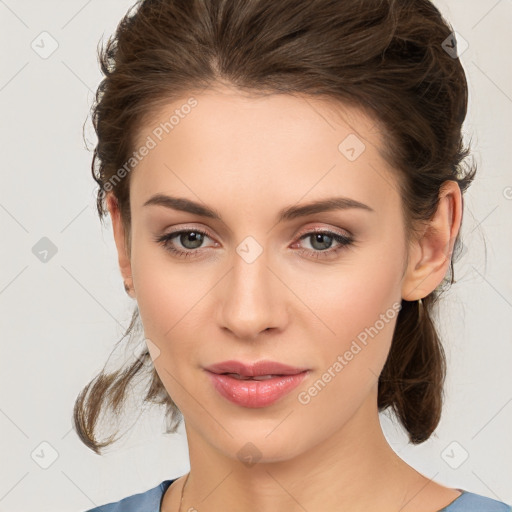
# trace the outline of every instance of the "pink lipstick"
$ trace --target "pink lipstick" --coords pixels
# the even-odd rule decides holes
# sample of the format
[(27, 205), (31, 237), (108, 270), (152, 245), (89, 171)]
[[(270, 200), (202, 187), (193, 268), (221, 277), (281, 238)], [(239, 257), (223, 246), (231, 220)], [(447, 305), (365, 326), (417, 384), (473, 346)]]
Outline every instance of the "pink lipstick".
[(304, 367), (295, 367), (272, 361), (265, 360), (252, 363), (244, 363), (237, 361), (226, 361), (209, 366), (205, 369), (215, 388), (223, 397), (236, 404), (244, 407), (255, 408), (265, 407), (274, 403), (297, 387), (309, 373), (309, 369)]

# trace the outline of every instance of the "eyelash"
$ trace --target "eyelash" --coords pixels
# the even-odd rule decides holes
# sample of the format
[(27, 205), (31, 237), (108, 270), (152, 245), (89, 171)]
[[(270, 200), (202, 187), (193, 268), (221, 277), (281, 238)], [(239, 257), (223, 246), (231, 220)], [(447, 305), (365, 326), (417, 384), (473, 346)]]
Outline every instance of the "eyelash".
[[(354, 243), (354, 239), (337, 233), (326, 230), (316, 230), (305, 233), (299, 237), (299, 241), (317, 234), (326, 235), (332, 238), (341, 245), (333, 249), (329, 249), (322, 251), (317, 250), (301, 249), (297, 250), (301, 256), (306, 253), (316, 259), (323, 258), (334, 255), (348, 247)], [(164, 246), (165, 249), (177, 257), (185, 258), (190, 257), (195, 253), (200, 249), (181, 250), (174, 247), (170, 243), (172, 239), (182, 234), (191, 233), (196, 233), (212, 238), (207, 232), (199, 229), (185, 229), (156, 237), (155, 241)]]

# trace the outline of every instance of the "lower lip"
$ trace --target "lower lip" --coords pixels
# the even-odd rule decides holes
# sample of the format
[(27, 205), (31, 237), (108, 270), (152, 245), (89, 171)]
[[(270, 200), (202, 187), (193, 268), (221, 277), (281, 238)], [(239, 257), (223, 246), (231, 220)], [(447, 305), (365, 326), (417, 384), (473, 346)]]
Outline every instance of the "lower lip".
[(264, 380), (242, 380), (226, 375), (216, 374), (207, 370), (207, 372), (216, 390), (224, 397), (230, 401), (240, 406), (251, 408), (258, 408), (267, 406), (272, 404), (290, 392), (300, 384), (310, 371), (305, 371), (298, 374), (282, 376)]

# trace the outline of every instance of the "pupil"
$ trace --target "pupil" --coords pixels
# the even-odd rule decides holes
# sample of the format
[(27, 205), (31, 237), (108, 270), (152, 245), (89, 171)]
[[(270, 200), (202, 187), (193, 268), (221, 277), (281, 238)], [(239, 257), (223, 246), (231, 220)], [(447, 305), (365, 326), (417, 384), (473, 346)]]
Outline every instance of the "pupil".
[[(189, 249), (193, 249), (198, 247), (201, 245), (202, 241), (202, 236), (204, 236), (200, 233), (193, 232), (189, 232), (189, 233), (182, 234), (180, 238), (181, 238), (180, 242), (184, 245), (183, 246)], [(188, 240), (192, 240), (192, 242), (191, 246), (188, 245)]]
[[(332, 242), (332, 237), (326, 234), (320, 234), (314, 234), (313, 237), (314, 242), (312, 246), (317, 249), (327, 249), (331, 246)], [(315, 247), (315, 245), (317, 241), (321, 244), (325, 244), (328, 246), (324, 247)], [(327, 241), (324, 240), (327, 239)]]

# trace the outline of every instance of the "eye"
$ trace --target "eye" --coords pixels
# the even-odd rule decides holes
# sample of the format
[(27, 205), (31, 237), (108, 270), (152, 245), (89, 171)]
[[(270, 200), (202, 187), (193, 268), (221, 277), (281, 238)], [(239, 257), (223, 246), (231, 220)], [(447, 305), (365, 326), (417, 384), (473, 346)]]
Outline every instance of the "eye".
[[(308, 238), (313, 249), (306, 249), (302, 248), (298, 250), (299, 254), (306, 254), (315, 258), (329, 258), (336, 255), (347, 247), (354, 243), (354, 239), (350, 236), (346, 236), (339, 233), (326, 230), (314, 230), (304, 234), (299, 238), (299, 242)], [(338, 245), (333, 248), (331, 248), (333, 241)]]
[[(354, 240), (351, 236), (346, 236), (339, 233), (326, 230), (314, 230), (301, 235), (298, 242), (294, 245), (305, 239), (309, 239), (311, 244), (312, 249), (298, 248), (299, 255), (305, 254), (314, 258), (330, 258), (345, 248), (353, 244)], [(192, 229), (188, 228), (173, 232), (156, 237), (155, 241), (163, 246), (167, 250), (178, 257), (188, 257), (195, 256), (201, 248), (205, 238), (211, 238), (207, 232), (199, 229)], [(175, 238), (180, 243), (182, 248), (175, 246)], [(332, 249), (333, 241), (337, 244)]]
[[(207, 232), (197, 229), (185, 229), (183, 230), (172, 232), (158, 237), (154, 240), (162, 245), (163, 245), (165, 249), (179, 257), (188, 257), (193, 255), (202, 243), (205, 237), (210, 238)], [(176, 237), (185, 250), (175, 246), (174, 241)]]

